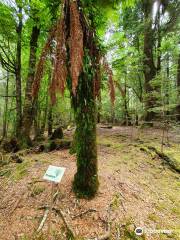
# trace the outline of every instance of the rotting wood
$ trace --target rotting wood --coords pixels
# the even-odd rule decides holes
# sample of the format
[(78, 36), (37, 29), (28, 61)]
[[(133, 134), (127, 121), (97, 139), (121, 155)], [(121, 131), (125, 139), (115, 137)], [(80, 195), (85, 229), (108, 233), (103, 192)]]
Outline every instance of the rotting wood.
[(167, 165), (170, 165), (168, 166), (172, 168), (171, 169), (175, 170), (176, 172), (180, 173), (180, 166), (179, 166), (177, 162), (176, 164), (176, 160), (175, 160), (171, 157), (170, 157), (166, 154), (161, 152), (156, 148), (152, 146), (147, 146), (147, 148), (151, 151), (155, 152), (159, 158), (160, 157), (163, 161), (164, 160)]

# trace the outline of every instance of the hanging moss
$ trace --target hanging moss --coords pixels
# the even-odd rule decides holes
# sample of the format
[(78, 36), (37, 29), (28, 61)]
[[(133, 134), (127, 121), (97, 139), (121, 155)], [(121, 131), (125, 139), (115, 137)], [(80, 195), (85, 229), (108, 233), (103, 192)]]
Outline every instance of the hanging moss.
[(84, 62), (83, 71), (80, 76), (77, 90), (76, 99), (74, 107), (75, 111), (76, 129), (76, 144), (77, 166), (77, 172), (74, 178), (73, 187), (74, 191), (78, 197), (83, 198), (90, 198), (94, 196), (97, 191), (98, 187), (97, 164), (97, 156), (96, 133), (96, 105), (93, 92), (93, 73), (91, 63), (91, 61), (86, 51), (86, 55), (84, 58)]

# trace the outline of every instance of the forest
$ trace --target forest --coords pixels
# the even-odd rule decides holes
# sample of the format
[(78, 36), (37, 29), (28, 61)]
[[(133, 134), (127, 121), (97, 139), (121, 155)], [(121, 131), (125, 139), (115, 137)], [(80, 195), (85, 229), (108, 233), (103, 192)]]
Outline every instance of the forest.
[(180, 0), (53, 0), (0, 0), (0, 240), (159, 240), (180, 240), (180, 84)]

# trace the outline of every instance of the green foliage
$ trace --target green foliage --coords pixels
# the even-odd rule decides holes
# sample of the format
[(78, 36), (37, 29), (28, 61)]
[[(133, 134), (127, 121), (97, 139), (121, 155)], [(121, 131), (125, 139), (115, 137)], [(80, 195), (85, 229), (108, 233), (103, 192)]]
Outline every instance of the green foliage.
[(46, 188), (38, 185), (33, 185), (32, 189), (31, 190), (31, 196), (34, 197), (35, 197), (42, 193), (45, 189)]

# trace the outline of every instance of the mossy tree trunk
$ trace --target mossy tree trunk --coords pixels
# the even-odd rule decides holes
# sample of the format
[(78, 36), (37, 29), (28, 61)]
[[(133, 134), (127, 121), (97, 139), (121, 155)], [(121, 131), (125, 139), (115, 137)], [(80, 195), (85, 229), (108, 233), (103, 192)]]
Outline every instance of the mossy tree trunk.
[(29, 65), (29, 70), (26, 85), (25, 96), (23, 114), (22, 127), (21, 136), (24, 146), (28, 146), (31, 145), (31, 141), (30, 134), (33, 121), (34, 117), (34, 107), (36, 107), (35, 101), (33, 101), (32, 94), (32, 87), (34, 79), (35, 74), (36, 60), (36, 53), (38, 44), (38, 40), (40, 32), (39, 26), (35, 24), (32, 29), (30, 44), (30, 48)]
[(15, 71), (16, 85), (16, 127), (15, 125), (16, 137), (19, 138), (20, 136), (20, 131), (22, 123), (22, 98), (21, 79), (21, 60), (22, 42), (22, 29), (23, 25), (22, 20), (22, 8), (20, 5), (18, 8), (18, 24), (16, 28), (17, 36), (16, 56), (16, 67)]
[(96, 104), (94, 96), (93, 83), (93, 75), (92, 68), (90, 65), (90, 58), (86, 55), (84, 58), (84, 70), (79, 79), (77, 94), (75, 101), (75, 110), (76, 132), (76, 144), (77, 166), (77, 173), (75, 174), (74, 181), (73, 185), (74, 191), (78, 197), (89, 198), (93, 197), (97, 191), (98, 187), (98, 177), (97, 173), (98, 169), (97, 164), (97, 156), (96, 133)]

